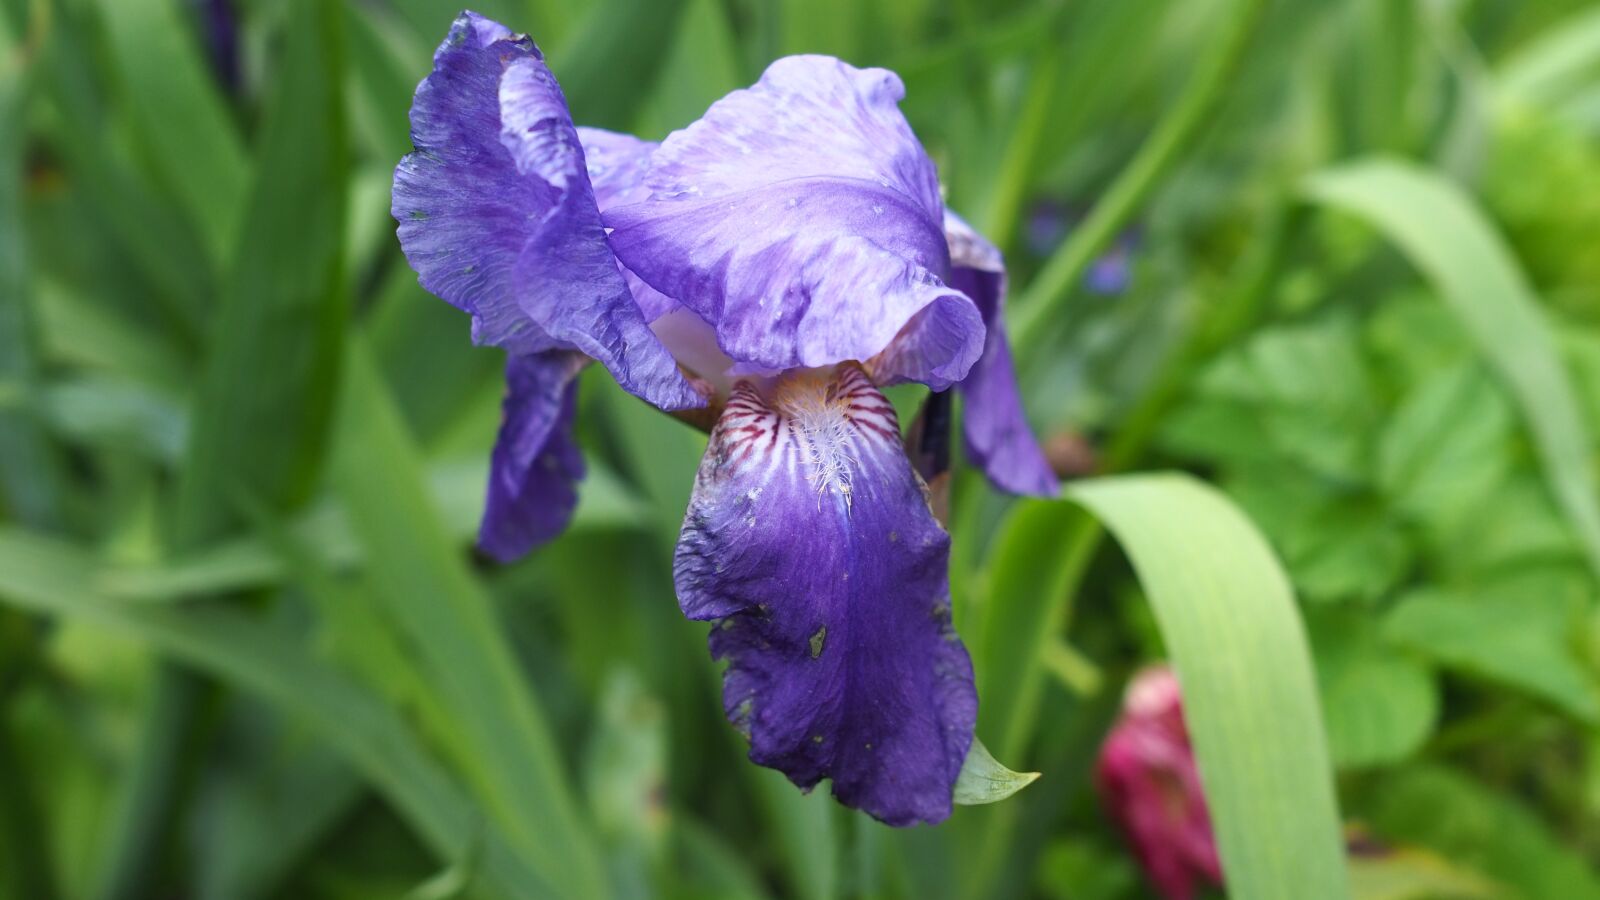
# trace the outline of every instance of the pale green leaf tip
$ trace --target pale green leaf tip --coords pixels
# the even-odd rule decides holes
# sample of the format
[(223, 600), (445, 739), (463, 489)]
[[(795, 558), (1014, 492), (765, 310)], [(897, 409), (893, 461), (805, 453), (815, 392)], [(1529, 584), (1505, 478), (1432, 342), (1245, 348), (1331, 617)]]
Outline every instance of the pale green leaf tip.
[(959, 805), (979, 805), (993, 803), (1006, 799), (1040, 778), (1040, 772), (1021, 773), (1010, 770), (995, 759), (979, 739), (974, 738), (954, 787), (953, 802)]

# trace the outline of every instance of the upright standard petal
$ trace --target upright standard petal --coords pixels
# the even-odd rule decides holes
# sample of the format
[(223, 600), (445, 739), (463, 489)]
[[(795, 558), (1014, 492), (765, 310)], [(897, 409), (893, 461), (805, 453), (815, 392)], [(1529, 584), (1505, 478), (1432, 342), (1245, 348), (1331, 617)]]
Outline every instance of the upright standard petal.
[[(597, 206), (602, 213), (610, 207), (640, 202), (649, 198), (650, 192), (645, 180), (651, 155), (659, 145), (630, 135), (594, 128), (579, 126), (576, 130), (584, 150), (588, 174), (594, 189)], [(678, 302), (656, 290), (619, 263), (624, 278), (647, 321), (652, 322), (681, 308)]]
[(787, 375), (764, 391), (741, 381), (712, 433), (677, 548), (675, 578), (680, 604), (690, 619), (719, 619), (710, 636), (712, 654), (730, 661), (724, 682), (725, 713), (749, 736), (751, 760), (780, 770), (803, 789), (831, 777), (836, 798), (892, 825), (941, 821), (951, 812), (953, 787), (972, 739), (977, 703), (969, 657), (951, 627), (947, 580), (949, 537), (931, 514), (923, 487), (906, 458), (893, 409), (858, 367), (846, 366), (833, 376)]
[(948, 265), (936, 171), (896, 106), (905, 89), (896, 75), (883, 69), (857, 69), (830, 57), (800, 56), (775, 61), (753, 88), (733, 92), (712, 106), (700, 121), (668, 137), (650, 158), (647, 202), (609, 208), (604, 218), (622, 263), (652, 286), (677, 299), (712, 324), (726, 354), (755, 368), (779, 371), (876, 358), (898, 334), (912, 349), (875, 361), (873, 375), (879, 383), (913, 379), (941, 389), (963, 378), (983, 350), (983, 321), (970, 300), (940, 280)]
[(526, 356), (551, 350), (576, 349), (603, 363), (627, 390), (666, 409), (704, 405), (646, 325), (607, 243), (579, 141), (559, 87), (533, 42), (469, 12), (458, 18), (434, 57), (434, 70), (418, 87), (412, 110), (412, 135), (417, 151), (405, 157), (396, 169), (392, 208), (403, 249), (427, 289), (473, 316), (474, 340)]
[(575, 377), (589, 361), (574, 351), (550, 351), (535, 356), (508, 356), (502, 423), (492, 457), (486, 505), (479, 532), (479, 548), (500, 562), (510, 562), (559, 534), (569, 522), (577, 503), (576, 485), (584, 475), (583, 459), (572, 434), (576, 389)]
[(602, 212), (611, 207), (648, 200), (650, 193), (645, 181), (651, 156), (659, 144), (630, 135), (591, 127), (577, 126), (575, 130), (583, 148), (588, 176), (592, 185), (597, 206)]
[(963, 436), (967, 455), (997, 487), (1012, 493), (1051, 497), (1059, 492), (1059, 484), (1028, 424), (1018, 388), (1003, 316), (1006, 274), (1001, 253), (957, 215), (946, 210), (943, 220), (952, 262), (951, 284), (976, 302), (987, 328), (983, 355), (959, 385), (964, 397)]

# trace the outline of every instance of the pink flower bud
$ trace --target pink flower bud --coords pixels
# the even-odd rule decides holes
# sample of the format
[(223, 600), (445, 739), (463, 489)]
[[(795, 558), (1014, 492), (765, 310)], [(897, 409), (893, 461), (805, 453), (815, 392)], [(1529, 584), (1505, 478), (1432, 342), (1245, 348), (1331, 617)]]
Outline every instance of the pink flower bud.
[(1095, 779), (1105, 808), (1118, 823), (1152, 883), (1166, 900), (1190, 900), (1201, 886), (1222, 884), (1222, 873), (1198, 771), (1183, 718), (1178, 679), (1167, 666), (1155, 666), (1142, 671), (1128, 684), (1123, 712), (1102, 746)]

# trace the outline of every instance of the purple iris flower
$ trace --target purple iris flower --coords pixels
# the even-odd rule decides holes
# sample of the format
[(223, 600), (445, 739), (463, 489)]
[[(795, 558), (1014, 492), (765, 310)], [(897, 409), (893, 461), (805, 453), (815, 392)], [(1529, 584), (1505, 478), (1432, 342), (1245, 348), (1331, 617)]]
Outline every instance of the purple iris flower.
[(624, 389), (665, 410), (703, 409), (714, 425), (682, 529), (673, 569), (680, 606), (691, 619), (712, 620), (711, 652), (729, 663), (724, 682), (725, 713), (749, 737), (752, 760), (780, 770), (804, 790), (828, 777), (839, 800), (894, 825), (939, 821), (950, 814), (953, 786), (972, 740), (977, 700), (968, 655), (951, 627), (947, 571), (949, 536), (932, 514), (882, 386), (911, 381), (964, 392), (967, 454), (1004, 490), (1049, 495), (1058, 486), (1023, 417), (1001, 319), (1006, 274), (998, 251), (943, 207), (934, 167), (897, 108), (904, 87), (894, 74), (817, 56), (779, 59), (752, 88), (733, 92), (660, 144), (574, 125), (559, 87), (533, 42), (473, 13), (456, 20), (411, 108), (414, 152), (396, 170), (392, 207), (404, 251), (427, 289), (472, 315), (474, 341), (508, 351), (504, 422), (494, 451), (480, 546), (505, 561), (558, 534), (571, 515), (583, 464), (572, 435), (574, 377), (591, 359), (605, 366)]

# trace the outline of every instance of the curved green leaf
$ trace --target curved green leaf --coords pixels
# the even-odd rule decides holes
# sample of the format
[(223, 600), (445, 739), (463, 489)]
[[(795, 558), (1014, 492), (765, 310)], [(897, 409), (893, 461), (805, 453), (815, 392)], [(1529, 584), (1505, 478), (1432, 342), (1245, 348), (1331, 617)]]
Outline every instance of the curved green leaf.
[(1039, 778), (1039, 772), (1020, 773), (1013, 771), (997, 761), (979, 739), (974, 739), (954, 787), (954, 803), (961, 805), (980, 805), (1001, 801), (1016, 793)]
[(365, 552), (366, 567), (385, 614), (416, 649), (417, 662), (460, 728), (460, 767), (520, 852), (558, 877), (563, 895), (594, 896), (604, 891), (602, 864), (587, 823), (580, 816), (568, 773), (544, 713), (513, 652), (491, 600), (470, 570), (428, 495), (420, 456), (363, 340), (349, 342), (332, 470), (355, 537)]
[(1338, 810), (1306, 638), (1288, 579), (1259, 532), (1230, 501), (1211, 487), (1184, 475), (1157, 474), (1102, 478), (1076, 483), (1066, 494), (1093, 512), (1122, 544), (1149, 599), (1183, 689), (1186, 716), (1208, 801), (1230, 896), (1237, 898), (1340, 898), (1350, 896)]
[(1427, 169), (1399, 161), (1382, 159), (1355, 163), (1315, 174), (1307, 183), (1308, 194), (1319, 201), (1362, 218), (1396, 243), (1426, 276), (1461, 321), (1514, 398), (1538, 448), (1546, 480), (1582, 542), (1591, 568), (1600, 578), (1600, 505), (1589, 459), (1593, 443), (1580, 413), (1571, 379), (1561, 364), (1556, 340), (1530, 285), (1508, 248), (1467, 195), (1449, 180)]

